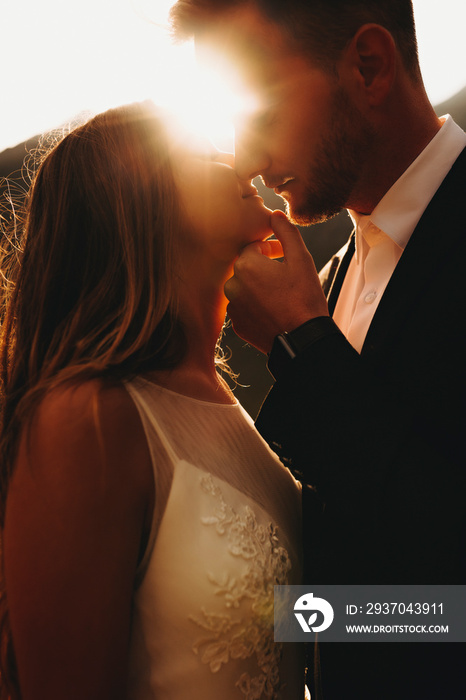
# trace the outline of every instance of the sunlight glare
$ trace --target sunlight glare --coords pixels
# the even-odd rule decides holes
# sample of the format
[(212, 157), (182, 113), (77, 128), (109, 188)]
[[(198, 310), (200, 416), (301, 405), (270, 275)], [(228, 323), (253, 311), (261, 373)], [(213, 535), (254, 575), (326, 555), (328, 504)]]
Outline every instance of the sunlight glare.
[[(102, 0), (80, 0), (79, 12), (73, 2), (64, 9), (59, 0), (41, 0), (40, 4), (30, 5), (26, 14), (23, 0), (16, 3), (9, 3), (2, 14), (10, 30), (6, 37), (5, 54), (10, 57), (11, 69), (3, 73), (2, 91), (10, 97), (8, 111), (0, 113), (0, 151), (35, 135), (74, 121), (75, 116), (84, 112), (90, 115), (121, 104), (149, 99), (179, 117), (187, 128), (211, 139), (221, 150), (233, 150), (233, 113), (241, 107), (243, 98), (228, 88), (224, 76), (196, 65), (193, 43), (174, 45), (168, 27), (168, 10), (174, 0), (113, 0), (111, 7)], [(41, 36), (39, 53), (37, 36)]]
[[(172, 68), (173, 72), (178, 71), (176, 82), (177, 87), (169, 92), (163, 102), (163, 106), (173, 113), (187, 131), (210, 140), (220, 149), (226, 151), (234, 151), (234, 119), (237, 114), (253, 108), (254, 98), (237, 87), (232, 76), (224, 66), (215, 68), (196, 62), (193, 43), (189, 43), (181, 47), (177, 47), (178, 54), (178, 69), (174, 64)], [(154, 94), (154, 102), (159, 101), (156, 94)]]
[[(0, 111), (0, 151), (44, 131), (54, 129), (83, 112), (95, 113), (116, 105), (149, 98), (166, 109), (173, 109), (190, 129), (206, 135), (223, 150), (231, 150), (233, 142), (233, 114), (244, 109), (248, 98), (237, 89), (237, 84), (218, 62), (218, 58), (209, 58), (207, 69), (196, 65), (193, 45), (173, 45), (168, 28), (168, 11), (175, 0), (84, 0), (63, 3), (59, 0), (44, 0), (34, 3), (29, 0), (16, 0), (2, 5), (2, 55), (6, 64), (2, 76), (2, 93), (7, 101), (7, 108)], [(461, 32), (465, 19), (464, 0), (444, 0), (440, 15), (434, 0), (414, 0), (420, 38), (421, 66), (425, 65), (426, 86), (433, 103), (447, 97), (466, 83)]]

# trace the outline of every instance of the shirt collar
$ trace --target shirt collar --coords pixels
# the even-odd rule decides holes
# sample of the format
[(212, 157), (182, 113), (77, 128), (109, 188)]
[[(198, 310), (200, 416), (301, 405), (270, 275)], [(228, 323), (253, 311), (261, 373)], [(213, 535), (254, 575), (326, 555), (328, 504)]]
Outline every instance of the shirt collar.
[(349, 209), (350, 215), (356, 227), (356, 239), (360, 239), (361, 231), (370, 222), (387, 235), (400, 247), (404, 249), (413, 231), (433, 196), (462, 150), (466, 147), (466, 134), (453, 120), (449, 114), (442, 118), (444, 124), (426, 147), (387, 192), (370, 215), (363, 215)]

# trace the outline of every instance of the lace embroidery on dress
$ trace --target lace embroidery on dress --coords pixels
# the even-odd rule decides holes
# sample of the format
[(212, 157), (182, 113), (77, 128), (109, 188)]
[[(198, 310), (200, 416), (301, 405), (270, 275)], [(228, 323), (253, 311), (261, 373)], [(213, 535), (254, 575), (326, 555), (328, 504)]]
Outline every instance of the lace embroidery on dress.
[(247, 700), (257, 700), (262, 697), (278, 700), (280, 696), (279, 664), (283, 645), (273, 642), (273, 624), (274, 616), (273, 603), (274, 585), (287, 584), (291, 564), (287, 549), (280, 544), (276, 528), (271, 521), (268, 525), (259, 524), (253, 511), (249, 506), (245, 506), (240, 514), (225, 502), (221, 489), (215, 485), (212, 476), (208, 474), (200, 480), (202, 489), (217, 500), (213, 516), (201, 518), (204, 525), (214, 527), (219, 535), (227, 537), (229, 553), (250, 563), (243, 575), (215, 577), (212, 573), (208, 573), (208, 578), (215, 587), (215, 593), (224, 597), (225, 609), (238, 608), (243, 599), (252, 600), (251, 612), (245, 620), (232, 618), (229, 613), (222, 614), (208, 613), (203, 607), (201, 616), (190, 616), (191, 620), (208, 633), (193, 644), (194, 653), (202, 653), (201, 659), (215, 673), (230, 659), (247, 659), (255, 654), (259, 672), (254, 678), (248, 673), (243, 673), (236, 684)]

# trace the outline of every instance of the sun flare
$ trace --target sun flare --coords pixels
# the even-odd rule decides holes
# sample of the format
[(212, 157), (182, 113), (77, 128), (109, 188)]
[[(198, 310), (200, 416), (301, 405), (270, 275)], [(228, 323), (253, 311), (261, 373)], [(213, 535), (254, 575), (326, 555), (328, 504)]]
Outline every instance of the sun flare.
[[(8, 129), (2, 127), (0, 151), (35, 135), (74, 121), (76, 115), (84, 113), (94, 114), (115, 106), (140, 100), (151, 99), (181, 121), (184, 127), (198, 135), (207, 136), (222, 150), (233, 150), (233, 114), (244, 105), (244, 98), (228, 84), (228, 78), (209, 67), (203, 68), (196, 63), (193, 43), (174, 44), (168, 28), (168, 11), (174, 0), (113, 0), (111, 7), (102, 0), (80, 0), (80, 12), (73, 12), (73, 3), (64, 10), (59, 0), (44, 0), (38, 5), (30, 5), (28, 21), (24, 20), (22, 4), (9, 3), (2, 13), (6, 23), (12, 30), (6, 38), (6, 55), (15, 56), (14, 69), (4, 72), (2, 89), (9, 96)], [(31, 65), (35, 67), (40, 80), (26, 80), (26, 90), (20, 76), (31, 73)], [(37, 33), (41, 36), (41, 52), (37, 52)]]
[(193, 44), (187, 44), (183, 48), (177, 47), (172, 55), (173, 59), (170, 71), (172, 77), (171, 88), (163, 92), (156, 89), (151, 96), (153, 100), (171, 112), (184, 128), (194, 135), (208, 138), (221, 150), (234, 151), (234, 121), (237, 114), (252, 108), (253, 97), (235, 87), (233, 79), (229, 80), (228, 72), (198, 64), (195, 59)]
[[(188, 128), (210, 138), (223, 150), (231, 150), (233, 142), (233, 115), (249, 98), (231, 87), (228, 77), (215, 72), (217, 61), (212, 59), (208, 71), (195, 64), (193, 45), (173, 45), (168, 26), (168, 12), (174, 0), (84, 0), (77, 3), (46, 0), (36, 3), (19, 1), (2, 3), (2, 51), (7, 67), (2, 74), (2, 93), (8, 97), (8, 107), (0, 116), (0, 151), (38, 134), (73, 120), (75, 115), (84, 112), (95, 113), (117, 105), (148, 98), (177, 114)], [(434, 102), (446, 98), (465, 84), (462, 32), (464, 11), (462, 0), (444, 0), (440, 16), (433, 0), (414, 0), (420, 44), (421, 66), (425, 65), (428, 92)], [(431, 78), (436, 91), (430, 95)]]

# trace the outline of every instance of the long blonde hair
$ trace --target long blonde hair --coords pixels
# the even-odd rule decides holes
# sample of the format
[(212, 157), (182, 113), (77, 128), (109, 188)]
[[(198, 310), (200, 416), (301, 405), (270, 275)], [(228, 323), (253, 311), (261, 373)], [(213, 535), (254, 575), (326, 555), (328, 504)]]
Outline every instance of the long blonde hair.
[(33, 182), (26, 207), (26, 216), (19, 240), (20, 250), (17, 255), (9, 255), (8, 270), (1, 271), (9, 283), (4, 290), (3, 320), (0, 341), (0, 363), (3, 388), (2, 407), (2, 495), (4, 491), (7, 464), (11, 468), (11, 448), (17, 437), (17, 429), (37, 397), (50, 387), (70, 378), (108, 375), (126, 377), (145, 370), (176, 365), (183, 353), (184, 339), (177, 318), (174, 285), (177, 235), (181, 222), (179, 199), (172, 175), (166, 129), (149, 102), (110, 110), (95, 117), (63, 138), (44, 159)]
[[(170, 164), (169, 142), (164, 122), (150, 102), (109, 110), (68, 133), (45, 157), (35, 177), (26, 202), (23, 222), (4, 243), (0, 347), (1, 397), (0, 476), (0, 519), (3, 527), (5, 500), (21, 430), (45, 391), (64, 381), (102, 376), (126, 378), (147, 370), (175, 366), (184, 356), (186, 341), (177, 313), (175, 286), (178, 232), (182, 222), (179, 199)], [(4, 676), (13, 675), (7, 616), (3, 610), (2, 665), (11, 664)]]

